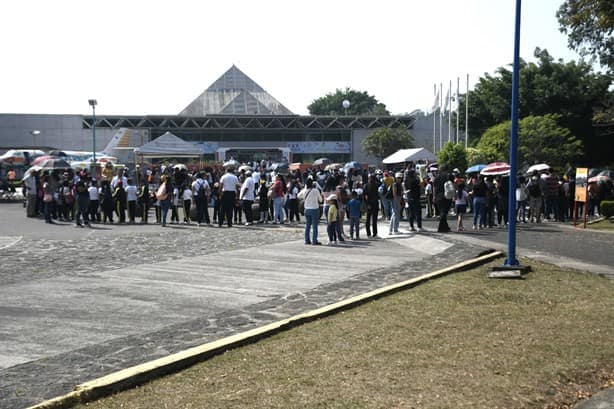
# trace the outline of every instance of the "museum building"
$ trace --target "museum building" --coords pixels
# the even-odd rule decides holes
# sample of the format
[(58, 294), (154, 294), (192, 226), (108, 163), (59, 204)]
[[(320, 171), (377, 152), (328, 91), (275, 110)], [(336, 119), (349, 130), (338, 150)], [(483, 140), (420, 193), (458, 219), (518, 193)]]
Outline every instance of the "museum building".
[(92, 134), (95, 126), (96, 138), (96, 150), (104, 147), (119, 128), (131, 129), (130, 146), (136, 148), (168, 132), (201, 147), (204, 161), (224, 161), (232, 156), (240, 161), (269, 159), (274, 160), (286, 159), (291, 162), (311, 162), (317, 158), (325, 156), (335, 162), (345, 162), (354, 160), (365, 163), (377, 163), (378, 159), (367, 155), (362, 149), (362, 142), (373, 130), (383, 127), (403, 127), (411, 129), (415, 121), (414, 116), (303, 116), (294, 114), (234, 65), (177, 115), (96, 115), (95, 120), (93, 115), (4, 114), (0, 114), (0, 148), (47, 148), (85, 150), (92, 148)]

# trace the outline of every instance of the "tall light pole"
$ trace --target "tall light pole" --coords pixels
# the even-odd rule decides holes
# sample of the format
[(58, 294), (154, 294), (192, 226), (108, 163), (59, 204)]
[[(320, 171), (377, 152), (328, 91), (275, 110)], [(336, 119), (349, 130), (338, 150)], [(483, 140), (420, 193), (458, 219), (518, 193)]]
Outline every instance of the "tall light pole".
[(35, 148), (37, 147), (36, 142), (36, 137), (41, 134), (40, 130), (36, 129), (31, 131), (31, 134), (33, 138), (33, 147)]
[(95, 99), (89, 99), (88, 102), (91, 107), (92, 107), (93, 115), (92, 129), (93, 133), (93, 144), (92, 151), (93, 155), (92, 166), (92, 170), (95, 171), (96, 167), (96, 121), (95, 108), (97, 104), (97, 100)]

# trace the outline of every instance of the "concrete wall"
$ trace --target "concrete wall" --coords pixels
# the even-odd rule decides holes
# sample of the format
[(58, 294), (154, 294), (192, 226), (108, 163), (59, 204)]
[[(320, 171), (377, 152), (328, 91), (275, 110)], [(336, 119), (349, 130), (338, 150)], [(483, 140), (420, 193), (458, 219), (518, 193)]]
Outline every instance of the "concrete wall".
[[(13, 148), (45, 148), (54, 149), (91, 151), (93, 147), (93, 137), (92, 130), (82, 128), (82, 115), (57, 115), (35, 114), (0, 114), (0, 149), (4, 151)], [(116, 129), (102, 128), (96, 128), (96, 151), (103, 150), (117, 131)], [(140, 146), (149, 141), (148, 132), (135, 130), (132, 134), (129, 146)], [(41, 131), (39, 135), (32, 135), (33, 130)]]

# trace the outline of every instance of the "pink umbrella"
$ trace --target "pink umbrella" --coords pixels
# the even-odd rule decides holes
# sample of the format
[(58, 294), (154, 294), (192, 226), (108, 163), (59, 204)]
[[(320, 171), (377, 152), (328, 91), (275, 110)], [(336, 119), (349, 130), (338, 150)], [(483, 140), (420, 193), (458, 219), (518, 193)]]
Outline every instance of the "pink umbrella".
[(488, 176), (497, 175), (502, 175), (509, 174), (510, 170), (510, 164), (503, 162), (493, 162), (495, 163), (488, 164), (485, 168), (480, 171), (480, 174)]

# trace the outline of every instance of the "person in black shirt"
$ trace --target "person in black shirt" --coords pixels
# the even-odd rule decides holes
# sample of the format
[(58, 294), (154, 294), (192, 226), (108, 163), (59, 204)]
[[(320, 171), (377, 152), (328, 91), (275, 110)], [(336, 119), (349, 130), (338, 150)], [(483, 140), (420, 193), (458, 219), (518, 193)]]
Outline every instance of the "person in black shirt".
[(434, 199), (439, 211), (440, 218), (438, 228), (438, 233), (449, 233), (451, 230), (447, 222), (447, 217), (451, 204), (451, 200), (446, 198), (444, 184), (451, 179), (451, 175), (446, 170), (444, 164), (440, 168), (439, 172), (434, 181)]

